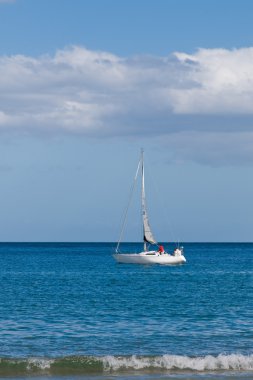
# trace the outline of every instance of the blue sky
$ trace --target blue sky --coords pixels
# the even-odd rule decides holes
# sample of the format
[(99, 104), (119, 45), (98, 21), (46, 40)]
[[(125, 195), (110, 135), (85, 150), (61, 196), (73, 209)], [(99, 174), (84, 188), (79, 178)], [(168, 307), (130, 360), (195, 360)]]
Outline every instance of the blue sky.
[(2, 54), (22, 54), (35, 55), (49, 53), (54, 53), (56, 49), (61, 49), (69, 45), (82, 45), (89, 49), (107, 51), (123, 56), (145, 54), (166, 55), (175, 51), (193, 52), (198, 48), (238, 48), (252, 45), (252, 10), (253, 6), (251, 0), (225, 0), (221, 1), (217, 0), (136, 0), (95, 0), (91, 1), (83, 0), (15, 0), (13, 1), (1, 1), (0, 24), (0, 47)]
[[(147, 163), (148, 204), (153, 228), (158, 240), (205, 241), (252, 241), (253, 208), (252, 203), (253, 179), (253, 28), (252, 21), (253, 3), (249, 1), (158, 0), (154, 1), (84, 0), (0, 0), (0, 241), (115, 241), (118, 236), (121, 219), (139, 156), (140, 148), (144, 146)], [(125, 239), (136, 240), (141, 236), (138, 217), (131, 211), (129, 228)], [(151, 189), (158, 188), (158, 193)]]

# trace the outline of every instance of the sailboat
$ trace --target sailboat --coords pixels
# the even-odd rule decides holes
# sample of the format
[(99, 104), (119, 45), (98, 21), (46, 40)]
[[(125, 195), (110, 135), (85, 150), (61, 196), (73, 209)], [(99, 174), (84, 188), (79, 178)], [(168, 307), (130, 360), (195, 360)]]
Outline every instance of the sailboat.
[[(173, 253), (169, 253), (164, 250), (163, 246), (161, 246), (157, 249), (158, 245), (151, 230), (150, 226), (147, 212), (145, 191), (144, 168), (144, 153), (142, 149), (140, 159), (138, 163), (137, 170), (135, 176), (130, 199), (125, 215), (118, 243), (115, 252), (113, 256), (117, 262), (121, 263), (132, 264), (158, 264), (169, 265), (182, 264), (186, 262), (184, 255), (183, 248), (178, 246), (175, 249)], [(140, 171), (141, 167), (141, 175), (142, 179), (141, 184), (141, 199), (142, 213), (143, 235), (143, 251), (138, 253), (121, 253), (119, 249), (125, 227), (127, 216), (128, 211), (133, 191)], [(150, 250), (150, 246), (156, 247), (156, 249)]]

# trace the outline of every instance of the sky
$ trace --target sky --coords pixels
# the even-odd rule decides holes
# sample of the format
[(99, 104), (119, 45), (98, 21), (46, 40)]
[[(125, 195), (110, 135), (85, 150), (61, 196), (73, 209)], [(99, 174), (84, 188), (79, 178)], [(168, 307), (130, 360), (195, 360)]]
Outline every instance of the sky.
[[(57, 0), (0, 0), (0, 241), (20, 242), (25, 241), (117, 241), (124, 212), (142, 147), (145, 153), (147, 200), (151, 226), (158, 241), (202, 242), (253, 241), (253, 199), (253, 2), (249, 0)], [(138, 192), (128, 218), (128, 228), (123, 238), (128, 241), (138, 241), (142, 238)]]

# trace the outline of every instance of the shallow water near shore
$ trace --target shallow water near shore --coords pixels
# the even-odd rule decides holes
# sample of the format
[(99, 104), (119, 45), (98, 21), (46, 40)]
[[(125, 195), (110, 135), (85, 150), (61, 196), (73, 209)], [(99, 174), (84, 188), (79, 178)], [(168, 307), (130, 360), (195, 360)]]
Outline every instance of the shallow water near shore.
[[(1, 286), (0, 309), (0, 378), (10, 377), (43, 379), (49, 377), (53, 379), (71, 378), (114, 379), (251, 379), (253, 375), (253, 243), (228, 243), (216, 244), (192, 243), (184, 244), (187, 265), (173, 266), (117, 264), (112, 258), (113, 243), (0, 243), (0, 276)], [(138, 251), (142, 246), (130, 243), (125, 245), (125, 250)], [(164, 243), (166, 248), (175, 248)]]

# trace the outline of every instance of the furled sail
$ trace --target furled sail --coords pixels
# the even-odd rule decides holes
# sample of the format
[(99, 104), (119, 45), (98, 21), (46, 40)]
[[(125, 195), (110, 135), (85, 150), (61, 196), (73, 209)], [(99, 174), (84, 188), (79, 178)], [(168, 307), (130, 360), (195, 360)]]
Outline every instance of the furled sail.
[(149, 223), (147, 211), (146, 207), (145, 192), (144, 173), (144, 168), (143, 151), (142, 153), (142, 209), (143, 225), (144, 241), (149, 243), (152, 244), (156, 244), (156, 241), (152, 233)]

